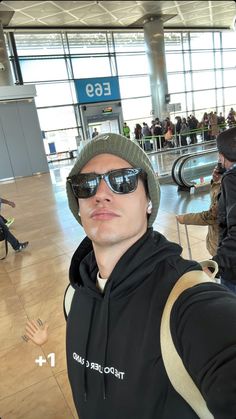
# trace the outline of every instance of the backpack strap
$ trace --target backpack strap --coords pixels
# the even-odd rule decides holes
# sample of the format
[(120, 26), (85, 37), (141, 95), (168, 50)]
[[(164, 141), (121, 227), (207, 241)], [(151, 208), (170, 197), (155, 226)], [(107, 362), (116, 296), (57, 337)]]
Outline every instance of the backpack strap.
[(75, 289), (69, 284), (66, 289), (64, 296), (63, 306), (64, 310), (64, 314), (67, 321), (67, 318), (69, 314), (71, 306), (71, 303), (74, 295)]
[(161, 322), (160, 335), (161, 351), (164, 364), (169, 380), (174, 388), (192, 408), (201, 419), (214, 419), (213, 416), (208, 409), (204, 399), (185, 367), (174, 345), (171, 334), (170, 327), (170, 317), (172, 308), (175, 302), (182, 293), (184, 291), (198, 284), (210, 282), (215, 282), (207, 274), (202, 271), (190, 271), (181, 276), (170, 293), (164, 309)]

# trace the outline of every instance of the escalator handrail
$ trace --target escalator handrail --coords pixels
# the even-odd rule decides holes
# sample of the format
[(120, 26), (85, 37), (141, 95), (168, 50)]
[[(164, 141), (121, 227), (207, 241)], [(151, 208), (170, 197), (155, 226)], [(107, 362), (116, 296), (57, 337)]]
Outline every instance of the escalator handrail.
[[(192, 159), (190, 158), (201, 156), (203, 155), (212, 153), (217, 151), (217, 148), (211, 148), (213, 149), (205, 150), (200, 152), (196, 152), (183, 155), (177, 158), (174, 162), (172, 168), (171, 174), (174, 181), (178, 186), (186, 186), (190, 187), (189, 183), (187, 186), (183, 179), (181, 175), (182, 168), (187, 160)], [(179, 164), (179, 167), (178, 172), (176, 177), (176, 168), (177, 164)], [(193, 186), (193, 184), (190, 185)], [(180, 161), (183, 160), (182, 162)]]
[[(172, 166), (171, 174), (172, 178), (177, 185), (179, 186), (183, 186), (184, 185), (180, 182), (179, 177), (177, 179), (176, 175), (176, 167), (180, 160), (181, 160), (185, 157), (189, 155), (190, 154), (184, 155), (182, 155), (177, 158), (174, 162)], [(179, 171), (178, 170), (178, 175), (179, 175)]]
[(183, 186), (188, 187), (192, 187), (196, 184), (193, 182), (191, 182), (191, 183), (184, 180), (183, 173), (183, 168), (187, 161), (191, 159), (192, 157), (196, 157), (197, 158), (202, 156), (203, 155), (209, 154), (217, 152), (217, 148), (209, 150), (195, 154), (197, 153), (195, 153), (191, 155), (193, 156), (189, 155), (180, 163), (178, 176)]

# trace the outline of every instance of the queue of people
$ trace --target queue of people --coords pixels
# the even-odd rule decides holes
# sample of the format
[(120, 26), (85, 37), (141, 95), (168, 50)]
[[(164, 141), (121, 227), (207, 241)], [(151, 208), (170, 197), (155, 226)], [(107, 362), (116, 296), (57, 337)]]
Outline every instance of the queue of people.
[(152, 146), (150, 140), (156, 139), (157, 150), (159, 149), (171, 147), (186, 146), (190, 144), (196, 144), (198, 141), (198, 136), (200, 136), (202, 141), (210, 141), (215, 139), (219, 133), (230, 127), (236, 126), (235, 112), (232, 107), (226, 119), (221, 112), (218, 114), (212, 111), (208, 113), (205, 111), (200, 121), (193, 114), (186, 117), (175, 116), (175, 123), (168, 117), (161, 121), (158, 117), (152, 120), (150, 127), (145, 121), (142, 124), (136, 123), (133, 134), (135, 139), (146, 151), (150, 151)]

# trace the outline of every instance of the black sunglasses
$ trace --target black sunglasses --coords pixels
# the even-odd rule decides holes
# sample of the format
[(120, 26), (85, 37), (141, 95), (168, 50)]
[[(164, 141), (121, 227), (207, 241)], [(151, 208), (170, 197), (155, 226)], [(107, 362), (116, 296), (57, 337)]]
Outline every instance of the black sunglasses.
[(141, 168), (124, 168), (120, 169), (113, 170), (103, 174), (91, 173), (81, 173), (67, 178), (67, 181), (71, 184), (72, 190), (76, 198), (88, 198), (94, 196), (102, 179), (105, 181), (108, 186), (114, 193), (119, 194), (127, 194), (135, 191), (137, 187), (138, 183), (138, 176), (145, 173)]

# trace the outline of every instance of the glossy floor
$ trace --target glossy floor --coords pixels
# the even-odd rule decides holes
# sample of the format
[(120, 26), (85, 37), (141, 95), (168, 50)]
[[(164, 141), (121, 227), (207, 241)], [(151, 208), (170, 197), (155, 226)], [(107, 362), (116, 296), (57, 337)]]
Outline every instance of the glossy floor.
[[(65, 179), (70, 169), (70, 165), (66, 163), (52, 168), (49, 174), (45, 174), (0, 184), (0, 195), (16, 202), (16, 209), (4, 205), (2, 209), (3, 215), (16, 217), (11, 229), (20, 241), (30, 240), (30, 246), (20, 253), (15, 253), (10, 246), (8, 258), (0, 262), (0, 410), (0, 416), (4, 419), (68, 419), (77, 418), (67, 378), (65, 356), (65, 324), (62, 307), (64, 290), (68, 283), (68, 272), (71, 256), (84, 235), (83, 230), (74, 219), (68, 208), (65, 190)], [(173, 241), (178, 240), (175, 218), (175, 213), (207, 209), (209, 205), (209, 196), (207, 192), (196, 195), (183, 192), (178, 193), (175, 185), (161, 185), (162, 197), (159, 214), (154, 227)], [(39, 317), (49, 323), (49, 341), (40, 347), (31, 342), (25, 343), (20, 336), (24, 333), (26, 320)], [(206, 227), (190, 227), (189, 230), (193, 256), (197, 260), (208, 258), (205, 246)], [(182, 227), (181, 232), (184, 255), (188, 257), (185, 233)], [(55, 353), (56, 365), (52, 368), (48, 354)], [(47, 361), (40, 367), (35, 361), (40, 355)]]

